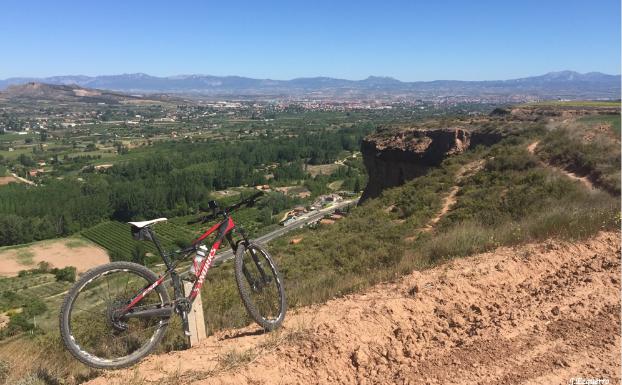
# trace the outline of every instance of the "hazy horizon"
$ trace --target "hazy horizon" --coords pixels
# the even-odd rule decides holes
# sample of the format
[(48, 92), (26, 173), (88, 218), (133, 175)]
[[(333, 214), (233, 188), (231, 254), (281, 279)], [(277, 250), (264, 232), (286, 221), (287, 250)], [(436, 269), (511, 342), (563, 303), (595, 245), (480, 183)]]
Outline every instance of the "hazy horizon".
[(0, 80), (17, 79), (23, 78), (26, 79), (43, 79), (59, 77), (87, 77), (91, 78), (98, 77), (128, 76), (133, 75), (142, 75), (160, 78), (170, 78), (190, 76), (237, 77), (261, 80), (280, 81), (289, 81), (298, 79), (329, 78), (350, 81), (360, 81), (372, 78), (386, 78), (396, 80), (402, 82), (423, 82), (446, 81), (501, 81), (542, 76), (557, 73), (572, 72), (584, 75), (591, 73), (597, 73), (612, 76), (622, 76), (620, 73), (605, 73), (598, 71), (594, 71), (580, 72), (572, 70), (561, 70), (545, 73), (533, 74), (517, 78), (495, 79), (455, 79), (445, 78), (426, 80), (405, 80), (389, 76), (380, 75), (376, 74), (372, 74), (362, 78), (337, 78), (330, 76), (321, 75), (290, 78), (256, 78), (234, 74), (222, 75), (217, 75), (206, 73), (196, 73), (174, 74), (158, 76), (143, 72), (128, 72), (109, 74), (103, 74), (87, 75), (82, 73), (70, 74), (59, 74), (48, 76), (15, 76), (4, 78), (0, 78)]

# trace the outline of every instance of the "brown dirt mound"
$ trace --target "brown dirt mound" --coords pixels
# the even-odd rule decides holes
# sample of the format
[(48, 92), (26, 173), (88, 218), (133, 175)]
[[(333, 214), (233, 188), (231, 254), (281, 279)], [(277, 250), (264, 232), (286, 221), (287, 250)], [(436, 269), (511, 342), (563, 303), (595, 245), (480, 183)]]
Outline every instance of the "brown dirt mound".
[(257, 327), (222, 332), (210, 337), (199, 346), (190, 350), (150, 357), (133, 369), (108, 373), (90, 384), (292, 384), (565, 384), (575, 377), (608, 379), (612, 385), (620, 382), (620, 234), (608, 232), (600, 234), (590, 240), (574, 243), (552, 241), (512, 248), (500, 248), (493, 252), (454, 261), (427, 271), (413, 273), (395, 282), (378, 285), (361, 294), (351, 295), (290, 313), (282, 330), (276, 333), (260, 334)]

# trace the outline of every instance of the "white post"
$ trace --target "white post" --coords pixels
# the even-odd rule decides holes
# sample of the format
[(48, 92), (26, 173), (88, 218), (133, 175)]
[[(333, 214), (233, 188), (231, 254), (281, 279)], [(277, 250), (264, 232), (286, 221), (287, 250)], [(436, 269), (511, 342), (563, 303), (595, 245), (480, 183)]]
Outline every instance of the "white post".
[[(204, 318), (203, 311), (202, 301), (200, 291), (198, 295), (194, 301), (190, 311), (188, 315), (189, 326), (190, 332), (190, 345), (191, 347), (195, 346), (202, 340), (206, 338), (206, 330)], [(184, 281), (184, 290), (187, 294), (192, 290), (193, 284), (192, 282)]]

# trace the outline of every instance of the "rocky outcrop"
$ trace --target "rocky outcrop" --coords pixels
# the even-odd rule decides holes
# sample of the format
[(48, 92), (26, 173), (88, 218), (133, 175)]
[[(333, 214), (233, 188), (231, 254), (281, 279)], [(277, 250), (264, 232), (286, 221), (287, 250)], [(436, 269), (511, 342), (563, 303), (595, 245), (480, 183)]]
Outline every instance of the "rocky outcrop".
[(499, 141), (502, 135), (495, 133), (472, 132), (461, 128), (443, 128), (441, 129), (410, 129), (387, 133), (383, 132), (371, 135), (364, 139), (361, 146), (364, 163), (368, 171), (369, 181), (362, 196), (361, 201), (379, 196), (384, 189), (401, 185), (406, 182), (424, 174), (432, 167), (439, 165), (446, 157), (463, 152), (470, 148), (480, 144), (489, 145)]

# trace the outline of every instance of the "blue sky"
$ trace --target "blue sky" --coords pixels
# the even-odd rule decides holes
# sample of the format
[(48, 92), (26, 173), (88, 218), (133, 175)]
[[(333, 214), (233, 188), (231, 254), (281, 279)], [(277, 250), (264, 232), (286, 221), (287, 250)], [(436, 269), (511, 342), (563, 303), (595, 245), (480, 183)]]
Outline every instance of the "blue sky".
[(55, 1), (3, 0), (0, 4), (0, 77), (78, 74), (91, 75), (142, 72), (159, 76), (195, 73), (281, 79), (310, 76), (328, 76), (358, 80), (370, 75), (391, 76), (405, 81), (444, 79), (478, 80), (515, 78), (568, 69), (582, 72), (597, 71), (620, 74), (620, 0), (506, 1), (451, 0), (371, 1), (296, 1), (148, 1), (136, 0), (114, 1)]

